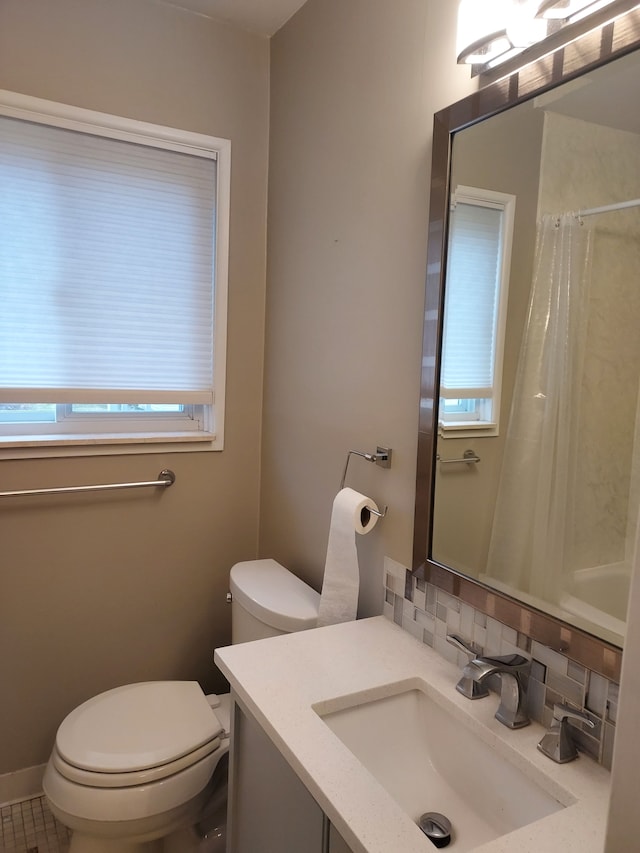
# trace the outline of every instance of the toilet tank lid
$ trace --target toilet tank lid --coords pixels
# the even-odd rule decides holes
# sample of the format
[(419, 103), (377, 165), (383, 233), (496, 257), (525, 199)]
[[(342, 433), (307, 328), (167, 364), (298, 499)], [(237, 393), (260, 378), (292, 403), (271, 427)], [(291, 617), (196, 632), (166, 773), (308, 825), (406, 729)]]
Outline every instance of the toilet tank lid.
[(284, 632), (294, 632), (316, 627), (317, 623), (320, 595), (295, 575), (273, 559), (262, 559), (237, 563), (232, 568), (230, 574), (230, 587), (233, 599), (253, 616), (271, 627)]
[(221, 734), (222, 727), (198, 683), (191, 681), (157, 681), (131, 684), (112, 689), (89, 699), (74, 710), (62, 721), (56, 736), (56, 747), (60, 756), (67, 762), (82, 769), (107, 773), (128, 772), (153, 768), (175, 760), (193, 751)]

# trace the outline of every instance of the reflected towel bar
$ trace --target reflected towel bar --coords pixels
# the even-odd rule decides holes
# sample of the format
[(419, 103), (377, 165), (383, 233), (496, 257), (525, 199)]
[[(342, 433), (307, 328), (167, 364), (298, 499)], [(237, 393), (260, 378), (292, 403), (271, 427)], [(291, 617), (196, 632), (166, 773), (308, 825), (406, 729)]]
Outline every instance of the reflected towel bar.
[(84, 492), (113, 490), (150, 487), (170, 487), (175, 481), (176, 477), (173, 471), (164, 468), (159, 474), (157, 480), (125, 483), (105, 484), (38, 489), (0, 492), (0, 497), (15, 497), (56, 494), (66, 494)]
[(442, 459), (438, 453), (436, 460), (442, 464), (466, 463), (470, 465), (479, 463), (482, 459), (473, 450), (469, 449), (469, 450), (464, 451), (463, 457), (459, 458), (446, 459)]

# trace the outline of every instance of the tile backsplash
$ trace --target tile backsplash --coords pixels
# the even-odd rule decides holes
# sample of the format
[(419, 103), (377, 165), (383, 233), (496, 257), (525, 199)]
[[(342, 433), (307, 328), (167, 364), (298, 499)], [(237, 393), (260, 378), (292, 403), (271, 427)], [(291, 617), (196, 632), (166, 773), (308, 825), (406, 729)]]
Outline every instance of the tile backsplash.
[(411, 578), (407, 589), (407, 569), (395, 561), (385, 557), (385, 594), (384, 615), (462, 669), (468, 658), (446, 641), (447, 634), (455, 633), (472, 643), (480, 654), (492, 655), (523, 654), (532, 662), (527, 688), (527, 708), (530, 717), (546, 727), (550, 726), (554, 703), (565, 703), (586, 712), (595, 728), (586, 730), (574, 725), (574, 733), (579, 749), (607, 768), (611, 769), (618, 702), (618, 684), (574, 662), (568, 658), (463, 602), (458, 598), (422, 580)]

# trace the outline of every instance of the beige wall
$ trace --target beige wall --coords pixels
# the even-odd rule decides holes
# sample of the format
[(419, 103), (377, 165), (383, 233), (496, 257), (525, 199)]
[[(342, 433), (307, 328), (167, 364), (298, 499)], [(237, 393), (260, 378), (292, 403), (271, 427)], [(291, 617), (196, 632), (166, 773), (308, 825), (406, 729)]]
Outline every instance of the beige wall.
[[(264, 285), (264, 218), (268, 64), (268, 43), (142, 0), (4, 0), (0, 4), (0, 87), (232, 138), (233, 146), (230, 325), (226, 451), (220, 453), (0, 463), (1, 489), (145, 478), (169, 464), (179, 476), (173, 489), (151, 499), (146, 493), (1, 504), (0, 513), (1, 570), (0, 575), (0, 772), (45, 761), (58, 720), (80, 699), (123, 680), (170, 677), (200, 678), (206, 686), (216, 686), (209, 649), (229, 640), (228, 609), (222, 604), (229, 565), (256, 552)], [(365, 450), (388, 441), (396, 452), (393, 469), (385, 472), (354, 459), (348, 483), (390, 504), (390, 515), (363, 543), (375, 575), (385, 552), (408, 565), (410, 555), (431, 113), (472, 87), (467, 72), (452, 65), (454, 3), (449, 0), (311, 0), (273, 42), (273, 86), (269, 338), (267, 349), (261, 552), (281, 557), (319, 586), (331, 504), (349, 446)], [(628, 744), (638, 743), (638, 662), (626, 653), (617, 762), (619, 788), (608, 853), (621, 853), (638, 828), (632, 793), (638, 758)], [(377, 606), (377, 585), (367, 576), (368, 608)], [(629, 646), (633, 649), (639, 619), (630, 622)], [(630, 611), (640, 614), (637, 583)]]
[(261, 554), (275, 556), (320, 589), (332, 502), (338, 489), (348, 449), (374, 451), (378, 444), (393, 447), (393, 468), (385, 470), (353, 457), (346, 484), (389, 506), (388, 516), (359, 541), (361, 562), (361, 615), (381, 612), (383, 555), (409, 565), (411, 553), (429, 187), (430, 144), (433, 112), (474, 89), (468, 70), (455, 65), (455, 21), (457, 5), (449, 0), (310, 0), (272, 40), (267, 328), (260, 543)]
[[(229, 613), (223, 602), (230, 564), (256, 554), (262, 386), (267, 131), (269, 104), (269, 42), (149, 0), (4, 0), (0, 6), (0, 88), (230, 138), (233, 144), (227, 423), (225, 452), (0, 463), (2, 489), (151, 478), (165, 465), (176, 470), (177, 484), (159, 496), (137, 493), (3, 503), (0, 514), (3, 567), (0, 600), (3, 696), (0, 724), (0, 773), (45, 761), (59, 720), (80, 700), (120, 682), (163, 677), (199, 678), (205, 687), (221, 687), (211, 664), (211, 648), (229, 642)], [(272, 41), (269, 294), (267, 327), (260, 553), (277, 557), (320, 589), (331, 507), (349, 448), (372, 450), (379, 443), (394, 447), (393, 467), (388, 472), (354, 458), (347, 483), (389, 505), (389, 516), (362, 542), (363, 613), (380, 612), (383, 554), (408, 563), (411, 550), (432, 113), (476, 87), (468, 71), (454, 64), (455, 4), (436, 0), (311, 0)]]
[(269, 41), (148, 0), (4, 0), (0, 4), (0, 88), (232, 139), (232, 189), (226, 446), (222, 453), (173, 454), (0, 462), (0, 483), (3, 490), (154, 478), (165, 465), (176, 471), (177, 483), (161, 495), (141, 491), (106, 495), (3, 501), (0, 511), (1, 572), (0, 579), (0, 774), (46, 761), (57, 725), (70, 708), (96, 692), (124, 682), (160, 678), (198, 678), (207, 689), (224, 687), (212, 663), (212, 648), (230, 642), (230, 611), (224, 601), (229, 568), (235, 561), (256, 556), (264, 313), (269, 77)]

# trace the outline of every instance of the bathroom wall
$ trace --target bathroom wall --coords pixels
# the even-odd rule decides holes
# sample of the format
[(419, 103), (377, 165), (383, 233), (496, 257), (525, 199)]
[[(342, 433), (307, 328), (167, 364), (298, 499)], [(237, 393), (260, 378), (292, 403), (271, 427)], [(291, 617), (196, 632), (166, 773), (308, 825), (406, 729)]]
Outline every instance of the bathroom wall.
[(257, 546), (264, 311), (269, 84), (269, 41), (150, 0), (2, 0), (0, 7), (0, 87), (110, 113), (232, 139), (232, 178), (226, 440), (224, 452), (92, 457), (0, 462), (0, 490), (153, 479), (164, 466), (175, 470), (177, 483), (161, 495), (144, 491), (43, 499), (3, 500), (0, 509), (1, 574), (0, 579), (0, 774), (46, 761), (58, 723), (71, 708), (94, 693), (125, 682), (161, 678), (199, 679), (207, 689), (224, 687), (211, 661), (214, 647), (230, 642), (230, 609), (225, 602), (229, 567), (238, 560), (255, 557)]
[(393, 466), (387, 471), (352, 457), (346, 484), (389, 506), (388, 516), (358, 542), (361, 566), (360, 616), (381, 612), (383, 554), (407, 563), (411, 554), (429, 188), (430, 144), (434, 112), (476, 88), (467, 69), (455, 65), (456, 3), (433, 0), (311, 0), (272, 38), (268, 274), (260, 538), (260, 554), (274, 556), (320, 589), (332, 502), (339, 487), (348, 449), (375, 451), (377, 444), (393, 447)]
[(261, 554), (276, 556), (320, 589), (331, 507), (348, 450), (393, 446), (393, 467), (387, 471), (353, 458), (347, 483), (390, 506), (389, 517), (360, 543), (363, 568), (362, 613), (382, 612), (384, 553), (408, 561), (411, 545), (432, 113), (477, 86), (454, 60), (455, 4), (430, 0), (349, 0), (310, 0), (271, 42), (272, 86), (269, 94), (269, 42), (152, 0), (4, 0), (0, 5), (0, 88), (233, 139), (227, 423), (225, 452), (217, 454), (165, 454), (0, 462), (2, 490), (150, 478), (167, 465), (177, 473), (177, 484), (159, 496), (141, 492), (3, 503), (0, 512), (3, 569), (0, 591), (0, 647), (16, 651), (3, 659), (3, 701), (0, 716), (0, 774), (46, 761), (56, 726), (67, 711), (89, 695), (122, 682), (163, 677), (197, 678), (208, 688), (222, 687), (210, 663), (212, 649), (229, 641), (229, 613), (224, 601), (229, 566), (255, 555), (257, 546), (263, 346), (267, 137), (271, 97), (270, 261), (262, 483)]

